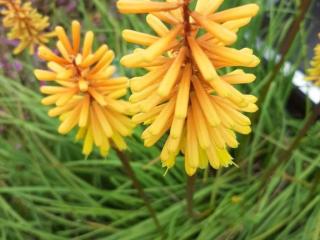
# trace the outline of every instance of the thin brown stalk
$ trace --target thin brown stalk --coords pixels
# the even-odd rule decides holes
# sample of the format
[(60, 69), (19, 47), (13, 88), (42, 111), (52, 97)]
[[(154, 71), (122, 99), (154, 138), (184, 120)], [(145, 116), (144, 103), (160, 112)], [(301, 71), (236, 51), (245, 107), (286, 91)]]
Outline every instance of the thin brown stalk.
[(193, 208), (193, 198), (194, 188), (196, 177), (195, 175), (191, 176), (188, 176), (187, 179), (186, 199), (187, 201), (187, 210), (190, 217), (193, 218), (195, 217), (195, 214)]
[[(292, 23), (286, 36), (283, 40), (282, 44), (280, 49), (281, 57), (279, 61), (275, 66), (271, 75), (268, 80), (262, 88), (259, 96), (257, 105), (261, 105), (264, 103), (272, 84), (278, 75), (282, 67), (285, 62), (287, 55), (292, 46), (295, 39), (300, 29), (300, 27), (309, 8), (311, 6), (312, 0), (302, 0), (299, 8), (299, 12)], [(247, 147), (249, 143), (252, 139), (252, 137), (249, 137), (244, 140), (237, 152), (237, 158), (243, 158), (244, 151)], [(256, 124), (260, 118), (261, 111), (257, 111), (252, 117), (252, 125)]]
[(304, 137), (306, 136), (311, 127), (315, 124), (317, 120), (320, 115), (320, 104), (317, 104), (312, 113), (310, 113), (308, 117), (306, 119), (304, 124), (295, 137), (287, 149), (284, 150), (279, 153), (276, 163), (267, 171), (265, 173), (263, 179), (264, 179), (264, 183), (272, 174), (277, 168), (277, 167), (286, 162), (291, 158), (294, 152), (299, 146)]
[(213, 207), (211, 207), (206, 210), (202, 212), (196, 212), (194, 209), (193, 198), (195, 189), (196, 175), (192, 175), (194, 176), (188, 176), (187, 179), (186, 193), (187, 209), (188, 214), (191, 218), (196, 219), (201, 219), (210, 215), (213, 210)]
[(144, 190), (136, 176), (133, 169), (132, 168), (129, 160), (126, 154), (118, 150), (116, 150), (116, 152), (118, 156), (122, 163), (123, 167), (124, 168), (134, 187), (137, 191), (139, 195), (144, 202), (145, 205), (149, 212), (149, 213), (153, 220), (159, 232), (163, 235), (163, 231), (155, 211), (151, 205), (149, 200), (146, 195)]
[[(186, 193), (187, 209), (189, 216), (193, 218), (201, 218), (208, 215), (211, 211), (211, 209), (202, 213), (196, 213), (193, 208), (193, 202), (194, 188), (196, 177), (195, 175), (191, 176), (188, 176), (187, 181)], [(188, 42), (188, 38), (191, 34), (192, 30), (192, 26), (190, 20), (190, 11), (189, 7), (191, 0), (185, 0), (183, 1), (182, 12), (184, 24), (184, 43), (186, 48), (190, 49), (189, 43)], [(192, 59), (187, 57), (187, 61), (192, 61)]]
[[(282, 67), (285, 62), (287, 55), (292, 46), (295, 39), (300, 29), (301, 23), (302, 23), (309, 8), (311, 6), (312, 0), (301, 0), (301, 3), (299, 8), (299, 12), (294, 20), (291, 25), (288, 32), (282, 42), (280, 50), (281, 56), (280, 61), (276, 64), (270, 77), (262, 89), (259, 98), (258, 102), (261, 104), (264, 102), (272, 84), (278, 75)], [(252, 117), (252, 122), (256, 122), (259, 119), (260, 115), (260, 111)]]
[[(188, 176), (187, 179), (186, 196), (187, 206), (187, 210), (190, 217), (192, 218), (195, 216), (193, 208), (193, 202), (194, 186), (196, 178), (194, 174), (193, 176)], [(188, 36), (190, 35), (191, 31), (190, 16), (190, 12), (189, 8), (190, 0), (184, 0), (183, 2), (182, 13), (183, 11), (184, 29), (184, 43), (187, 48), (190, 48), (188, 42)]]
[(183, 12), (184, 28), (184, 38), (186, 46), (189, 47), (189, 45), (187, 39), (191, 32), (191, 24), (189, 18), (190, 20), (190, 13), (189, 6), (190, 0), (184, 0), (183, 7)]
[(197, 212), (194, 210), (193, 203), (193, 195), (195, 190), (196, 176), (197, 175), (192, 175), (194, 176), (188, 176), (187, 179), (186, 200), (187, 198), (187, 209), (189, 217), (190, 217), (197, 220), (202, 219), (210, 215), (214, 209), (215, 208), (211, 207), (206, 210), (202, 212)]

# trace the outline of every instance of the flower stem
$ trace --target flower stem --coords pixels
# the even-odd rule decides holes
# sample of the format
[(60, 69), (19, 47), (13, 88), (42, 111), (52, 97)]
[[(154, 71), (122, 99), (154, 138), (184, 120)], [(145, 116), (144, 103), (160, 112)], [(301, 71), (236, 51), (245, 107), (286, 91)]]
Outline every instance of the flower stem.
[(194, 176), (188, 176), (187, 179), (186, 199), (187, 201), (187, 210), (190, 217), (193, 218), (195, 217), (195, 214), (193, 208), (193, 200), (194, 188), (196, 177), (196, 175), (192, 175)]
[(211, 214), (212, 210), (213, 212), (213, 207), (210, 207), (206, 210), (202, 212), (198, 212), (194, 211), (194, 209), (193, 198), (195, 189), (196, 175), (192, 175), (194, 176), (188, 176), (187, 179), (186, 193), (187, 209), (188, 214), (191, 218), (196, 219), (200, 219), (206, 217)]
[[(292, 23), (286, 36), (281, 45), (280, 51), (281, 55), (281, 57), (280, 61), (276, 64), (270, 77), (262, 89), (259, 98), (259, 103), (263, 103), (266, 98), (267, 94), (269, 91), (272, 83), (278, 75), (278, 74), (282, 67), (286, 59), (288, 53), (293, 44), (294, 41), (300, 29), (301, 24), (310, 6), (311, 6), (312, 0), (301, 0), (301, 3), (299, 8), (299, 12), (296, 17)], [(260, 110), (259, 112), (253, 116), (252, 121), (253, 123), (257, 121), (259, 119), (260, 115)]]
[(133, 185), (137, 191), (139, 195), (144, 202), (159, 232), (163, 235), (163, 231), (159, 221), (156, 215), (156, 213), (152, 206), (151, 205), (145, 193), (143, 188), (137, 178), (132, 167), (128, 158), (127, 155), (122, 152), (118, 150), (116, 150), (117, 155), (121, 161), (124, 168), (128, 176), (131, 180)]
[[(262, 88), (258, 100), (257, 105), (260, 106), (265, 102), (267, 96), (272, 84), (278, 75), (282, 67), (285, 62), (287, 55), (300, 29), (300, 26), (310, 6), (311, 6), (312, 0), (302, 0), (299, 8), (299, 12), (294, 20), (291, 25), (288, 32), (282, 42), (280, 50), (281, 56), (280, 60), (275, 66), (271, 75), (268, 80)], [(242, 159), (245, 153), (245, 150), (250, 143), (253, 137), (246, 137), (237, 152), (237, 157)], [(262, 111), (259, 111), (252, 115), (252, 125), (254, 125), (260, 120), (260, 115)]]
[(308, 132), (312, 126), (316, 123), (317, 120), (320, 115), (320, 103), (318, 104), (317, 104), (313, 110), (306, 119), (304, 124), (295, 137), (287, 149), (284, 150), (279, 153), (276, 163), (266, 172), (265, 173), (263, 179), (264, 179), (264, 183), (271, 175), (276, 169), (278, 166), (288, 161), (292, 156), (294, 152), (299, 146), (304, 137)]
[[(187, 206), (187, 210), (188, 214), (191, 218), (195, 218), (196, 215), (193, 209), (193, 203), (194, 187), (196, 179), (196, 175), (192, 175), (194, 176), (187, 176), (186, 196)], [(189, 50), (190, 48), (188, 41), (188, 37), (190, 36), (191, 32), (190, 16), (190, 12), (189, 8), (190, 0), (184, 0), (182, 9), (183, 13), (184, 34), (185, 47), (186, 46)]]
[(190, 12), (189, 8), (190, 0), (184, 0), (182, 10), (183, 8), (183, 18), (184, 28), (185, 40), (187, 43), (187, 37), (190, 35), (191, 31), (190, 16)]

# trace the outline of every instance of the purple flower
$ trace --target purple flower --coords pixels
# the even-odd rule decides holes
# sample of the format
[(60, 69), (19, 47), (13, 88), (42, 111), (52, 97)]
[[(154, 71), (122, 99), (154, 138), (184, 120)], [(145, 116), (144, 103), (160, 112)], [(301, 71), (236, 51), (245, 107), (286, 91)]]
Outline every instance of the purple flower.
[(77, 5), (76, 1), (64, 0), (58, 0), (57, 3), (58, 6), (65, 7), (66, 11), (67, 12), (71, 12), (75, 10)]
[(53, 52), (57, 55), (59, 55), (59, 50), (58, 49), (54, 49)]
[(23, 66), (19, 60), (14, 60), (14, 61), (13, 65), (15, 69), (17, 72), (21, 72), (23, 68)]
[(16, 40), (11, 40), (4, 38), (2, 38), (1, 41), (4, 45), (12, 46), (13, 47), (17, 47), (19, 43), (19, 40), (14, 39)]
[(4, 71), (8, 70), (9, 67), (10, 69), (10, 66), (7, 58), (5, 57), (7, 56), (3, 56), (1, 57), (0, 58), (0, 65), (3, 70), (4, 68)]
[(70, 2), (67, 6), (66, 8), (67, 12), (71, 12), (75, 10), (76, 8), (76, 3), (74, 2)]
[(57, 4), (60, 5), (65, 5), (67, 1), (65, 0), (57, 0)]

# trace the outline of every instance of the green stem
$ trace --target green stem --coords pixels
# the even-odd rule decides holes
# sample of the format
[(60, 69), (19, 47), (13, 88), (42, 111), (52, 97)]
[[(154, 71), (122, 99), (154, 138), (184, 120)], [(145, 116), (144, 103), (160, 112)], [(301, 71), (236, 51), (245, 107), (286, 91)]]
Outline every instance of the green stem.
[[(295, 39), (300, 29), (301, 24), (310, 6), (311, 6), (312, 0), (301, 0), (301, 3), (299, 8), (299, 12), (289, 28), (289, 31), (283, 41), (280, 48), (281, 58), (274, 68), (272, 73), (270, 77), (267, 82), (262, 89), (259, 98), (258, 103), (260, 103), (259, 105), (264, 102), (268, 93), (272, 83), (278, 75), (282, 67), (285, 62), (287, 55), (289, 51), (292, 46)], [(253, 123), (257, 121), (258, 120), (260, 116), (260, 112), (256, 112), (258, 113), (253, 116), (252, 121)]]
[[(300, 26), (310, 6), (311, 6), (312, 0), (301, 0), (301, 3), (299, 7), (299, 12), (292, 23), (286, 36), (283, 40), (280, 50), (281, 58), (274, 68), (272, 73), (268, 80), (262, 88), (258, 100), (257, 105), (260, 106), (265, 102), (267, 96), (272, 84), (278, 75), (282, 67), (285, 62), (287, 55), (300, 29)], [(237, 151), (237, 158), (242, 159), (245, 153), (245, 151), (250, 143), (253, 137), (246, 137), (242, 143)], [(257, 111), (252, 117), (252, 125), (254, 125), (259, 121), (260, 117), (261, 111)]]
[(193, 200), (194, 188), (196, 177), (195, 175), (191, 176), (188, 176), (187, 179), (186, 200), (187, 198), (187, 210), (190, 217), (193, 218), (195, 217), (195, 214), (193, 208)]
[(274, 171), (275, 171), (277, 167), (286, 162), (291, 158), (294, 152), (299, 146), (301, 142), (312, 126), (316, 123), (317, 119), (320, 115), (320, 103), (318, 104), (317, 104), (312, 113), (310, 113), (308, 117), (306, 119), (304, 124), (295, 137), (287, 149), (284, 150), (279, 153), (276, 163), (267, 171), (265, 173), (263, 178), (265, 181), (262, 182), (265, 182), (269, 177)]
[(163, 235), (163, 231), (159, 221), (156, 215), (156, 213), (152, 206), (151, 205), (147, 197), (143, 188), (137, 178), (132, 168), (129, 160), (126, 154), (118, 150), (116, 150), (116, 152), (118, 156), (121, 161), (124, 168), (128, 176), (131, 180), (133, 185), (137, 191), (139, 195), (144, 202), (159, 232)]
[(196, 219), (201, 219), (210, 215), (213, 209), (213, 208), (210, 207), (206, 210), (202, 212), (198, 212), (194, 211), (194, 209), (193, 198), (195, 189), (196, 175), (192, 175), (194, 176), (188, 176), (187, 179), (186, 193), (187, 209), (188, 214), (191, 218)]

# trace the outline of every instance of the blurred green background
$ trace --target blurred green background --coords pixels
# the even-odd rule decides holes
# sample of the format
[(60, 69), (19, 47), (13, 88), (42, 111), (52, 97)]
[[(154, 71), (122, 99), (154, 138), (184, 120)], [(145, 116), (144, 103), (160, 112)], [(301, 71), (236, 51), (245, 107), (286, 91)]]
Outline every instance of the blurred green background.
[[(151, 148), (145, 148), (139, 137), (143, 128), (137, 128), (132, 138), (127, 139), (132, 165), (154, 208), (165, 233), (164, 239), (194, 239), (205, 240), (244, 239), (255, 240), (270, 239), (289, 240), (320, 240), (320, 140), (320, 124), (315, 124), (287, 161), (279, 161), (279, 152), (285, 150), (303, 124), (304, 119), (294, 117), (287, 109), (288, 105), (295, 109), (289, 98), (293, 88), (292, 79), (296, 69), (306, 69), (315, 43), (317, 29), (320, 25), (319, 11), (315, 11), (318, 0), (314, 0), (286, 57), (291, 64), (285, 72), (281, 70), (272, 83), (264, 102), (260, 104), (260, 117), (250, 137), (239, 137), (241, 147), (232, 153), (239, 168), (233, 167), (217, 171), (198, 172), (194, 197), (195, 211), (209, 211), (208, 215), (200, 219), (189, 218), (186, 208), (186, 176), (184, 172), (182, 157), (178, 158), (177, 165), (166, 174), (158, 158), (161, 150), (161, 143)], [(161, 235), (157, 230), (148, 212), (125, 173), (114, 151), (104, 160), (96, 152), (86, 159), (81, 155), (81, 144), (74, 142), (72, 134), (66, 137), (57, 134), (58, 121), (47, 116), (47, 108), (40, 104), (39, 84), (32, 73), (33, 68), (44, 65), (36, 57), (26, 54), (12, 57), (10, 44), (5, 41), (5, 30), (0, 28), (0, 231), (0, 239), (17, 240), (42, 239), (46, 240), (65, 239), (87, 240), (92, 239), (161, 239)], [(118, 72), (130, 77), (140, 73), (136, 70), (125, 69), (119, 65), (119, 59), (135, 47), (121, 40), (121, 32), (125, 27), (146, 32), (152, 31), (146, 26), (144, 17), (132, 15), (122, 16), (118, 14), (113, 0), (62, 0), (58, 1), (37, 0), (32, 3), (42, 13), (49, 16), (52, 26), (61, 25), (69, 28), (72, 19), (82, 21), (83, 31), (92, 30), (97, 34), (96, 44), (107, 43), (117, 54), (114, 64), (118, 66)], [(256, 68), (249, 70), (257, 75), (257, 82), (244, 87), (241, 91), (259, 96), (262, 88), (274, 70), (277, 60), (275, 55), (266, 54), (272, 49), (280, 53), (281, 43), (287, 39), (290, 26), (297, 15), (301, 0), (268, 0), (225, 0), (222, 9), (246, 3), (258, 3), (261, 8), (259, 15), (246, 27), (242, 28), (236, 48), (249, 47), (264, 61)], [(311, 101), (302, 102), (303, 108), (301, 116), (308, 114), (312, 108)]]

